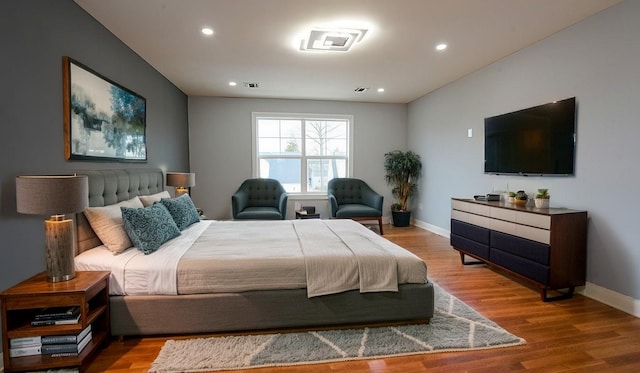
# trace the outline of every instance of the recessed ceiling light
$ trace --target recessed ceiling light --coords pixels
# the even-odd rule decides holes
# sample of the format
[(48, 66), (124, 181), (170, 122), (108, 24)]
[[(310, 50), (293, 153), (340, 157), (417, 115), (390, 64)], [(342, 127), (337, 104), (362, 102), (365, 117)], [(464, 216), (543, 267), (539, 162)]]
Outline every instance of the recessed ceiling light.
[(441, 51), (445, 50), (446, 48), (447, 50), (447, 44), (445, 43), (441, 43), (435, 46), (436, 50)]
[(300, 43), (300, 51), (347, 51), (352, 47), (354, 43), (361, 41), (367, 31), (366, 29), (312, 29), (306, 39), (302, 39)]
[(379, 88), (376, 90), (380, 93), (384, 92), (386, 90), (383, 88)]
[(232, 81), (231, 81), (227, 84), (230, 86), (236, 86), (237, 84), (236, 82)]
[(208, 27), (205, 27), (201, 29), (202, 34), (209, 36), (213, 35), (214, 33), (213, 29), (212, 29)]

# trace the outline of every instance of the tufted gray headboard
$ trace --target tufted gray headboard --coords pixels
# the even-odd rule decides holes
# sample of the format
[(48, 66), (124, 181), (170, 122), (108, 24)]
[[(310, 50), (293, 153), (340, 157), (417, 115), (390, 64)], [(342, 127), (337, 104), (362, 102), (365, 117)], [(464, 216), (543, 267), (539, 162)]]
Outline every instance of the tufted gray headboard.
[[(93, 207), (110, 205), (130, 199), (136, 196), (154, 194), (164, 190), (164, 174), (162, 170), (157, 168), (144, 168), (142, 169), (93, 170), (89, 171), (78, 171), (79, 174), (88, 176), (89, 190), (89, 206)], [(83, 213), (76, 214), (77, 225), (78, 243), (77, 254), (102, 244), (92, 229)]]

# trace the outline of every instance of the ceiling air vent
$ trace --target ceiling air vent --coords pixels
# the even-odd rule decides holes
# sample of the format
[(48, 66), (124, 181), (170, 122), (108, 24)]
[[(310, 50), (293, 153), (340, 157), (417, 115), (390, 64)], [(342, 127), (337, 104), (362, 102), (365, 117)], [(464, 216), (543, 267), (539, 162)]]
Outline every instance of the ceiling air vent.
[(360, 93), (365, 92), (369, 90), (369, 88), (363, 87), (359, 87), (354, 90), (355, 92), (359, 92)]
[(253, 82), (245, 82), (243, 83), (244, 87), (249, 88), (259, 88), (259, 83)]

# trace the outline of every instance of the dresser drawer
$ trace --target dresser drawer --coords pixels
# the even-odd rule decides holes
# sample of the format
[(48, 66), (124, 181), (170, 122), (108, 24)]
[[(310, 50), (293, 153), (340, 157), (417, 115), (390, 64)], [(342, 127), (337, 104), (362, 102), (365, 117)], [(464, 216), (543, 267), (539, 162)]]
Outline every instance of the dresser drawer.
[(469, 212), (475, 214), (485, 216), (490, 218), (491, 214), (492, 207), (484, 205), (476, 204), (471, 203), (469, 206)]
[(516, 218), (515, 223), (536, 227), (543, 229), (549, 230), (551, 227), (551, 217), (547, 215), (542, 215), (538, 214), (521, 212), (516, 212)]
[(460, 236), (477, 242), (485, 245), (489, 245), (490, 230), (486, 229), (473, 224), (469, 224), (464, 222), (452, 219), (451, 222), (451, 233)]
[(470, 203), (462, 201), (456, 200), (452, 200), (451, 203), (452, 209), (468, 212)]
[(496, 248), (502, 251), (548, 266), (549, 264), (550, 250), (550, 246), (548, 245), (495, 231), (491, 231), (490, 238), (490, 244), (491, 248)]

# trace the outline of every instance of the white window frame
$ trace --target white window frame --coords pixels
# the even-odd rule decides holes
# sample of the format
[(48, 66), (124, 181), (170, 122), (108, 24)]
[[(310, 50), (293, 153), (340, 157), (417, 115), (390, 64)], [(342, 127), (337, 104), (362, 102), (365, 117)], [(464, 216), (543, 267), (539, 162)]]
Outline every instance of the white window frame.
[[(347, 164), (346, 177), (350, 177), (353, 173), (354, 135), (354, 115), (328, 114), (290, 113), (252, 112), (252, 174), (254, 178), (259, 177), (259, 158), (257, 146), (258, 142), (258, 133), (257, 129), (258, 123), (258, 119), (268, 119), (301, 120), (304, 122), (306, 120), (343, 120), (348, 122)], [(305, 155), (303, 151), (300, 157), (301, 161), (301, 180), (302, 191), (298, 193), (289, 193), (298, 196), (312, 196), (310, 197), (326, 196), (326, 192), (308, 192), (306, 184), (307, 173), (306, 160), (317, 158), (327, 158), (315, 156), (309, 157)], [(303, 129), (303, 144), (304, 142), (304, 127)]]

